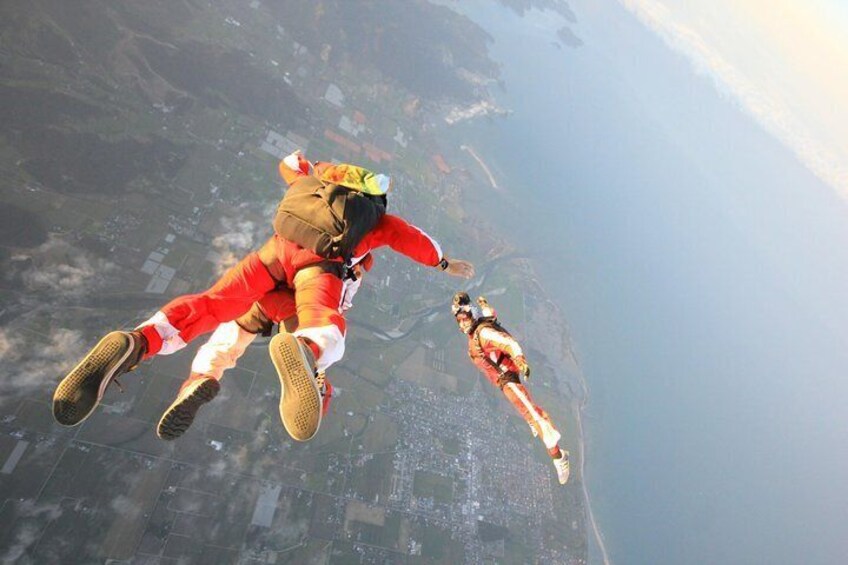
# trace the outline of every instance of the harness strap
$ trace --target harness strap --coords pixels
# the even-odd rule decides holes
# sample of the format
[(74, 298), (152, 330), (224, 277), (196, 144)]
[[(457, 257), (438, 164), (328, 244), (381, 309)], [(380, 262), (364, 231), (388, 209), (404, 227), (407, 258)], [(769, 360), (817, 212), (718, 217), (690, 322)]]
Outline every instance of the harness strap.
[(502, 366), (502, 364), (507, 355), (501, 350), (497, 361), (492, 361), (490, 357), (484, 352), (480, 339), (480, 332), (483, 326), (478, 325), (474, 331), (474, 338), (478, 348), (485, 362), (486, 362), (497, 371), (499, 375), (497, 383), (501, 391), (508, 383), (521, 383), (516, 373), (505, 370)]

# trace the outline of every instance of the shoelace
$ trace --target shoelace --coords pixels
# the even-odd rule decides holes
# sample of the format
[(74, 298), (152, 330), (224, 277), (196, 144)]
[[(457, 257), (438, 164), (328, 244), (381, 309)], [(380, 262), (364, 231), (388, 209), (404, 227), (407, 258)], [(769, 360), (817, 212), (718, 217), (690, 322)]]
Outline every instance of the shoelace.
[(117, 377), (115, 377), (111, 380), (110, 384), (115, 384), (118, 388), (119, 390), (122, 394), (126, 391), (120, 382)]
[[(114, 383), (122, 394), (126, 391), (125, 390), (120, 381), (119, 382), (117, 375), (110, 380), (109, 385)], [(128, 373), (134, 371), (138, 367), (138, 363), (128, 368), (125, 372)]]

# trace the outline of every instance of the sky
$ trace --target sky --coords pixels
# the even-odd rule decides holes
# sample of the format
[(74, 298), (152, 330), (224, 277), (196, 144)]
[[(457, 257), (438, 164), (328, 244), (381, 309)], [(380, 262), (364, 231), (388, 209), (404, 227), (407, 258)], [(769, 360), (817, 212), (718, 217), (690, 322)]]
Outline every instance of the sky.
[[(845, 128), (835, 104), (842, 87), (818, 68), (806, 69), (802, 61), (836, 60), (823, 31), (795, 50), (789, 28), (745, 14), (766, 10), (751, 2), (714, 8), (631, 0), (609, 3), (572, 0), (577, 22), (570, 27), (585, 43), (577, 49), (558, 48), (551, 42), (562, 23), (540, 12), (520, 18), (480, 2), (478, 16), (494, 38), (493, 55), (503, 66), (506, 87), (502, 102), (514, 112), (509, 119), (488, 124), (471, 143), (493, 169), (506, 193), (521, 199), (498, 219), (542, 259), (536, 263), (547, 287), (564, 306), (574, 345), (588, 385), (586, 478), (593, 507), (613, 563), (835, 563), (848, 551), (844, 514), (848, 457), (844, 436), (847, 426), (848, 300), (848, 201), (838, 173), (846, 161), (840, 143)], [(795, 22), (810, 20), (827, 29), (838, 16), (797, 18)]]
[(698, 72), (709, 75), (724, 94), (732, 98), (763, 127), (793, 151), (804, 164), (848, 202), (848, 110), (844, 107), (848, 96), (848, 3), (837, 0), (686, 0), (673, 2), (656, 0), (620, 0), (625, 7), (672, 48), (688, 59)]

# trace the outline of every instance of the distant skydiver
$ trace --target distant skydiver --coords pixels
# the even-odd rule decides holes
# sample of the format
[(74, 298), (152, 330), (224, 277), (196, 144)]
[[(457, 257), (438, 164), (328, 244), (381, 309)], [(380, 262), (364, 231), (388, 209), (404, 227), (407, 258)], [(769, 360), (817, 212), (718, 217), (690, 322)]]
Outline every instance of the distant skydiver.
[(243, 315), (270, 292), (285, 287), (293, 292), (299, 324), (295, 333), (282, 332), (273, 337), (268, 348), (281, 383), (280, 416), (286, 431), (297, 441), (309, 441), (318, 430), (321, 419), (321, 398), (315, 377), (343, 356), (346, 324), (341, 308), (344, 281), (351, 267), (362, 261), (371, 251), (385, 245), (423, 265), (439, 268), (452, 276), (471, 278), (475, 272), (472, 263), (444, 256), (438, 243), (423, 231), (399, 217), (385, 213), (391, 178), (352, 165), (310, 164), (298, 150), (282, 160), (278, 170), (289, 187), (278, 208), (274, 223), (275, 234), (256, 252), (250, 253), (205, 292), (177, 297), (133, 331), (113, 331), (100, 340), (58, 385), (53, 398), (53, 415), (61, 425), (78, 425), (93, 412), (111, 381), (154, 355), (175, 353), (193, 339)]
[(482, 296), (478, 298), (479, 310), (472, 306), (469, 294), (459, 291), (453, 298), (452, 311), (461, 331), (468, 336), (468, 354), (472, 361), (491, 383), (500, 389), (529, 425), (534, 437), (540, 436), (553, 461), (560, 484), (566, 484), (570, 473), (569, 452), (560, 448), (558, 444), (561, 438), (560, 432), (556, 430), (548, 414), (533, 402), (525, 386), (520, 383), (519, 374), (529, 379), (530, 369), (520, 345), (497, 321), (496, 312)]
[[(163, 440), (173, 440), (184, 434), (193, 422), (200, 407), (215, 398), (220, 389), (220, 382), (226, 370), (234, 367), (257, 335), (271, 335), (274, 324), (281, 324), (281, 331), (294, 332), (297, 327), (296, 307), (293, 292), (286, 287), (267, 293), (259, 302), (254, 303), (250, 310), (236, 320), (219, 325), (204, 345), (199, 348), (192, 363), (190, 375), (183, 383), (175, 399), (162, 415), (157, 426), (157, 435)], [(345, 312), (351, 308), (353, 298), (360, 287), (364, 270), (370, 270), (374, 258), (369, 254), (362, 261), (351, 268), (353, 276), (345, 277), (340, 310)], [(333, 392), (333, 387), (324, 372), (319, 372), (316, 379), (322, 402), (322, 418), (327, 414)]]

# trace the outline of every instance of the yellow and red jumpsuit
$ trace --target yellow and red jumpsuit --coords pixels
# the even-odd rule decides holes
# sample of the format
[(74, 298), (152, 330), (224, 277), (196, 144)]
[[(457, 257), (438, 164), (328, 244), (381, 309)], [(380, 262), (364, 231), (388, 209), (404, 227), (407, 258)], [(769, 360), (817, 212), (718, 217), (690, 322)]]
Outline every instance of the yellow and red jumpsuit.
[(558, 449), (559, 434), (546, 411), (534, 403), (525, 386), (520, 382), (519, 375), (520, 371), (513, 359), (524, 356), (521, 346), (507, 331), (491, 325), (480, 324), (468, 336), (468, 355), (492, 385), (497, 386), (525, 420), (539, 435), (548, 450)]

